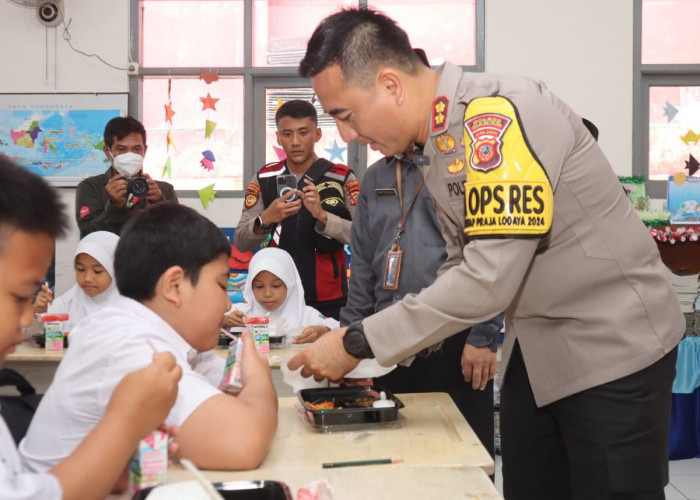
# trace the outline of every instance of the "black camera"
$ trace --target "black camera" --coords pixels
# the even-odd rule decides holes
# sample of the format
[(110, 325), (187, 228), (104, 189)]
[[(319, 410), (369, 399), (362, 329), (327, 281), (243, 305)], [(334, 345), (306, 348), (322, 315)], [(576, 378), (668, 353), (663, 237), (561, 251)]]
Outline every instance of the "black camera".
[(144, 177), (137, 176), (132, 178), (128, 179), (127, 184), (127, 199), (129, 199), (129, 195), (133, 195), (133, 197), (141, 198), (145, 198), (147, 194), (149, 189), (147, 181)]
[[(277, 176), (277, 191), (279, 196), (282, 197), (287, 194), (291, 190), (297, 190), (297, 177), (293, 174), (289, 174), (287, 175), (281, 175)], [(286, 199), (285, 202), (290, 202), (294, 201), (298, 199), (297, 193), (294, 193), (291, 197)]]

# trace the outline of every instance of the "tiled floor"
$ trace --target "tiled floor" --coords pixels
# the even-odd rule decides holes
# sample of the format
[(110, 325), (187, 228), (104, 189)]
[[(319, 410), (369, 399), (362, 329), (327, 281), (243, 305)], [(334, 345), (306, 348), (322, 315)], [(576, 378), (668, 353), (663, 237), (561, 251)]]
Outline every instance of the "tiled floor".
[[(700, 500), (700, 458), (694, 458), (694, 459), (670, 461), (670, 484), (665, 488), (666, 500)], [(502, 493), (501, 457), (497, 454), (496, 459), (496, 484), (498, 491)]]

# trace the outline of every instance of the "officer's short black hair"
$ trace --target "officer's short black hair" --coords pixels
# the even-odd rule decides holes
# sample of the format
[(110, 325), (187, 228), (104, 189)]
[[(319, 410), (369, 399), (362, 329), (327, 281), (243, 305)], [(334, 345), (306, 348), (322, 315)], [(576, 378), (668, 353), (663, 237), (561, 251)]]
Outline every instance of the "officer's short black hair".
[(112, 119), (106, 124), (104, 132), (104, 143), (110, 150), (115, 139), (120, 140), (133, 133), (137, 133), (141, 135), (143, 139), (143, 144), (146, 145), (146, 132), (142, 123), (136, 119), (130, 116), (124, 117), (116, 117)]
[(162, 202), (148, 207), (131, 218), (123, 228), (115, 253), (114, 267), (118, 290), (123, 295), (140, 302), (154, 298), (156, 285), (162, 274), (168, 269), (174, 266), (182, 267), (187, 278), (196, 286), (202, 267), (223, 255), (230, 256), (230, 244), (221, 231), (208, 219), (189, 207), (171, 202)]
[(394, 20), (372, 9), (348, 8), (325, 18), (314, 31), (308, 43), (306, 53), (299, 67), (299, 75), (306, 78), (312, 78), (331, 65), (338, 64), (346, 81), (358, 85), (368, 85), (373, 82), (378, 68), (383, 65), (391, 66), (413, 75), (423, 64), (418, 55), (413, 51), (406, 32), (399, 27)]
[(37, 233), (44, 233), (55, 239), (64, 235), (68, 226), (68, 220), (65, 211), (65, 207), (59, 198), (57, 191), (48, 184), (45, 180), (23, 167), (17, 165), (0, 154), (0, 254), (4, 251), (5, 245), (13, 233), (18, 230)]
[(281, 105), (276, 112), (275, 117), (276, 125), (279, 125), (280, 120), (285, 117), (290, 117), (296, 119), (311, 118), (315, 125), (318, 123), (317, 112), (315, 107), (310, 102), (301, 100), (291, 100)]

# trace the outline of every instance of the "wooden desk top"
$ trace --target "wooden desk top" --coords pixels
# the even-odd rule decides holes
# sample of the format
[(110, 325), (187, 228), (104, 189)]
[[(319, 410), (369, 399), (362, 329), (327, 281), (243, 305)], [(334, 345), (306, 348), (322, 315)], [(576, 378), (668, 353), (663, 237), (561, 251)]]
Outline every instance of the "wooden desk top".
[(335, 462), (387, 457), (404, 460), (392, 467), (455, 467), (459, 466), (480, 467), (489, 475), (494, 472), (494, 462), (447, 393), (398, 394), (405, 405), (399, 412), (399, 417), (403, 424), (401, 428), (386, 428), (324, 433), (313, 430), (298, 416), (297, 397), (279, 397), (278, 430), (268, 455), (259, 469), (265, 471), (292, 469), (319, 469), (324, 462)]
[[(399, 467), (395, 465), (380, 465), (375, 466), (350, 467), (339, 469), (280, 470), (272, 471), (260, 470), (237, 472), (225, 472), (203, 471), (204, 476), (214, 482), (256, 480), (274, 480), (284, 482), (289, 488), (293, 498), (296, 498), (298, 489), (315, 481), (327, 480), (333, 488), (333, 500), (355, 500), (359, 498), (366, 500), (401, 500), (413, 498), (438, 498), (446, 500), (458, 499), (465, 500), (496, 500), (502, 498), (482, 468), (462, 467)], [(192, 476), (179, 465), (170, 467), (168, 471), (168, 484), (192, 480)], [(118, 500), (130, 500), (130, 495), (117, 496)]]
[(25, 342), (16, 346), (16, 352), (9, 354), (6, 358), (6, 362), (37, 362), (58, 363), (63, 358), (64, 352), (63, 350), (47, 350), (38, 346), (31, 341), (33, 343)]
[[(5, 360), (8, 362), (37, 362), (56, 363), (60, 362), (64, 354), (64, 350), (46, 350), (36, 345), (33, 341), (20, 344), (16, 347), (16, 352), (8, 355)], [(287, 348), (285, 349), (272, 349), (268, 356), (270, 360), (270, 366), (274, 368), (279, 368), (280, 364), (280, 359), (286, 358), (290, 358), (302, 350), (298, 348)], [(222, 358), (227, 358), (227, 350), (222, 348), (217, 348), (213, 351)]]

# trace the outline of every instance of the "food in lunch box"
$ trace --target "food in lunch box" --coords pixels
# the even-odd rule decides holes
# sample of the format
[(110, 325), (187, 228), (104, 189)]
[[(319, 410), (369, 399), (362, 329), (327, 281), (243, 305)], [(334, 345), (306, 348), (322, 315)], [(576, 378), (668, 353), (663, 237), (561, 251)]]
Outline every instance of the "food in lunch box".
[(348, 396), (330, 399), (326, 399), (311, 401), (306, 400), (305, 403), (308, 407), (310, 409), (314, 411), (323, 410), (358, 408), (372, 408), (374, 402), (380, 399), (380, 394), (372, 390), (367, 390), (355, 396)]

